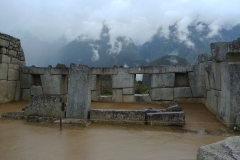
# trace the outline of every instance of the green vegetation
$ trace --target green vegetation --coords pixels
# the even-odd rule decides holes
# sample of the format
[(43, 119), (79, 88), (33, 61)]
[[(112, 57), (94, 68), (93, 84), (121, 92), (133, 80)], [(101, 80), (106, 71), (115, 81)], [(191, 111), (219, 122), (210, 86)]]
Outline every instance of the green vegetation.
[(135, 94), (144, 94), (148, 93), (148, 87), (142, 84), (142, 81), (138, 81), (135, 86)]

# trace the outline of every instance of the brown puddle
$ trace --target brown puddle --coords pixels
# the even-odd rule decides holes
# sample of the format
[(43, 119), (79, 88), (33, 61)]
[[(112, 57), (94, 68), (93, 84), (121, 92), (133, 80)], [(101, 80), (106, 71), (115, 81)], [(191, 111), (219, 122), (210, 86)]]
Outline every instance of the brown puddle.
[[(98, 159), (102, 160), (139, 159), (196, 159), (197, 149), (201, 146), (222, 140), (226, 138), (226, 136), (218, 135), (203, 135), (190, 132), (183, 132), (179, 133), (180, 130), (209, 129), (215, 131), (226, 127), (217, 120), (214, 115), (207, 110), (204, 105), (198, 104), (182, 104), (181, 106), (186, 114), (186, 125), (183, 127), (170, 127), (134, 125), (115, 125), (94, 123), (87, 127), (70, 126), (64, 125), (63, 129), (60, 133), (58, 125), (35, 123), (28, 123), (24, 120), (8, 120), (0, 119), (0, 159), (6, 160), (13, 159), (58, 159), (80, 159), (93, 160)], [(106, 108), (110, 109), (115, 105), (114, 109), (139, 109), (149, 107), (156, 107), (152, 104), (120, 103), (92, 103), (92, 108)], [(20, 110), (27, 105), (28, 102), (14, 102), (9, 104), (0, 105), (0, 113), (10, 111)]]

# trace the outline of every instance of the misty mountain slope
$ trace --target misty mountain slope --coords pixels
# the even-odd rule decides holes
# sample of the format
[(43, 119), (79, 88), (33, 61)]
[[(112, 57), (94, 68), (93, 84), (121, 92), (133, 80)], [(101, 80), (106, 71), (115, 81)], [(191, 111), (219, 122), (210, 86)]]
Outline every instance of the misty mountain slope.
[(164, 56), (158, 59), (154, 60), (150, 62), (149, 61), (149, 66), (153, 66), (168, 65), (189, 65), (189, 62), (184, 58), (179, 57), (175, 55), (168, 55)]
[(69, 66), (72, 63), (78, 63), (87, 65), (91, 67), (113, 67), (114, 65), (119, 66), (123, 65), (127, 66), (146, 65), (148, 64), (145, 60), (141, 60), (139, 55), (137, 46), (134, 43), (131, 38), (121, 36), (117, 37), (111, 44), (108, 26), (104, 25), (100, 34), (100, 39), (95, 40), (83, 35), (79, 36), (78, 38), (64, 46), (58, 53), (59, 57), (58, 59), (60, 63), (63, 63)]
[[(183, 41), (179, 40), (179, 33), (177, 29), (177, 25), (175, 25), (169, 26), (170, 33), (168, 38), (163, 37), (165, 36), (160, 36), (159, 37), (160, 33), (155, 34), (150, 41), (144, 43), (139, 50), (139, 54), (145, 59), (152, 61), (152, 60), (157, 59), (165, 55), (170, 55), (168, 54), (175, 55), (185, 58), (192, 64), (196, 64), (198, 55), (204, 53), (209, 53), (211, 52), (210, 47), (210, 43), (215, 42), (231, 41), (237, 39), (240, 35), (240, 25), (238, 25), (228, 30), (224, 29), (219, 32), (219, 35), (209, 38), (208, 37), (209, 34), (211, 30), (209, 28), (206, 24), (201, 23), (197, 25), (201, 25), (201, 31), (197, 30), (197, 26), (189, 26), (188, 29), (189, 33), (187, 37)], [(158, 31), (161, 32), (161, 29)]]

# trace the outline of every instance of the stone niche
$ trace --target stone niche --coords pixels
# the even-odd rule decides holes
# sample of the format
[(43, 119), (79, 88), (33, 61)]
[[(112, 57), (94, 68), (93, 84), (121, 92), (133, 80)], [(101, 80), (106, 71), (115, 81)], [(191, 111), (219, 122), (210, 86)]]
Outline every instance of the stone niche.
[(175, 85), (173, 86), (178, 87), (189, 87), (189, 82), (188, 73), (175, 73)]

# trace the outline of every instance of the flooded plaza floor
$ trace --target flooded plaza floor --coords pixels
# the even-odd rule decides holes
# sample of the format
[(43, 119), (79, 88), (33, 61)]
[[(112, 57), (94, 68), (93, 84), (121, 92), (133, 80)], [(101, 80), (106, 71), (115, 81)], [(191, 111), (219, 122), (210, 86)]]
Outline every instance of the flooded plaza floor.
[[(224, 139), (229, 136), (240, 135), (239, 131), (232, 134), (220, 134), (219, 129), (228, 129), (216, 119), (214, 115), (207, 110), (203, 104), (180, 104), (186, 114), (186, 123), (184, 127), (168, 126), (129, 125), (120, 125), (93, 123), (87, 127), (64, 125), (62, 131), (59, 131), (59, 126), (45, 123), (30, 123), (23, 120), (12, 120), (0, 119), (0, 159), (6, 160), (17, 159), (23, 160), (30, 159), (64, 159), (103, 160), (154, 159), (180, 159), (185, 160), (192, 159), (196, 159), (197, 150), (200, 146), (216, 142)], [(150, 107), (157, 107), (162, 108), (161, 106), (153, 104), (121, 103), (92, 103), (92, 108), (123, 109), (138, 109)], [(19, 110), (27, 105), (28, 102), (20, 101), (22, 102), (14, 102), (0, 105), (0, 113)], [(201, 129), (210, 130), (216, 134), (196, 134), (193, 130), (203, 130)]]

